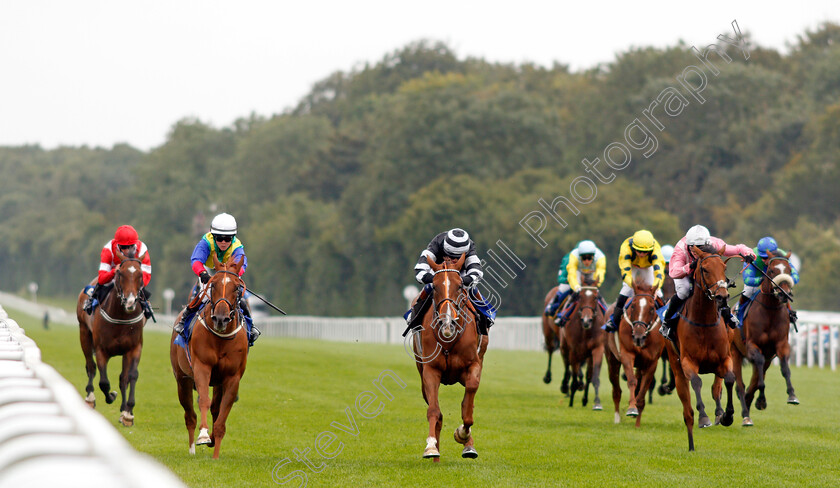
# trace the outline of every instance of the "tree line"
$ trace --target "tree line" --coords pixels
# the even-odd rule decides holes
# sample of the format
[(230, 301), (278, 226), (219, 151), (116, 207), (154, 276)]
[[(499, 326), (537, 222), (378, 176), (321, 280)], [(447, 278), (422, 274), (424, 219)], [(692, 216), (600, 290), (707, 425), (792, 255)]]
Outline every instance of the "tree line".
[[(192, 118), (176, 121), (163, 144), (146, 152), (121, 144), (110, 148), (65, 147), (47, 151), (36, 145), (0, 148), (0, 226), (2, 289), (17, 291), (33, 280), (46, 295), (73, 296), (96, 274), (99, 251), (119, 224), (133, 224), (150, 248), (153, 264), (152, 293), (159, 305), (163, 288), (173, 288), (182, 304), (194, 278), (187, 263), (195, 242), (217, 212), (226, 211), (236, 216), (249, 259), (248, 286), (295, 314), (340, 315), (393, 315), (404, 311), (403, 286), (414, 283), (412, 268), (421, 251), (435, 234), (459, 225), (472, 234), (482, 258), (501, 241), (522, 261), (514, 278), (495, 267), (507, 286), (494, 285), (502, 298), (501, 315), (536, 315), (555, 278), (560, 259), (581, 239), (593, 239), (609, 257), (605, 294), (614, 296), (620, 283), (616, 260), (619, 244), (640, 227), (650, 229), (662, 244), (675, 243), (692, 224), (701, 223), (725, 240), (752, 244), (768, 233), (802, 258), (802, 281), (795, 290), (798, 308), (839, 310), (833, 290), (840, 289), (840, 276), (829, 271), (840, 258), (840, 193), (835, 191), (840, 171), (840, 26), (829, 23), (803, 34), (787, 54), (750, 43), (749, 60), (730, 45), (723, 50), (731, 60), (710, 56), (720, 73), (709, 79), (699, 104), (683, 89), (687, 103), (662, 131), (647, 125), (657, 150), (642, 149), (640, 129), (625, 138), (626, 128), (671, 86), (687, 66), (701, 64), (688, 45), (634, 48), (618, 54), (613, 62), (573, 73), (566, 65), (503, 64), (459, 57), (444, 43), (419, 40), (350, 72), (338, 71), (316, 83), (295, 109), (269, 117), (250, 114), (221, 129)], [(592, 161), (618, 140), (632, 147), (634, 160), (607, 184), (596, 181), (581, 160)], [(567, 225), (559, 225), (541, 203), (584, 189), (578, 178), (588, 175), (598, 184), (597, 193), (574, 214), (559, 206)], [(536, 209), (548, 219), (540, 235), (545, 248), (520, 222)]]

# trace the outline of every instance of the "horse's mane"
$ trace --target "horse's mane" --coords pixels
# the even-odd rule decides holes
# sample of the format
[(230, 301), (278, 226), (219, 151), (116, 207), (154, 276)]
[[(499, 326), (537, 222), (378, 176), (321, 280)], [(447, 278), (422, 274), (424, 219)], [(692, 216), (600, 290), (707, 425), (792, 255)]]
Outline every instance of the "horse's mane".
[(711, 254), (719, 254), (719, 249), (714, 246), (715, 245), (709, 244), (702, 244), (704, 245), (694, 246), (696, 247), (700, 250), (706, 253)]

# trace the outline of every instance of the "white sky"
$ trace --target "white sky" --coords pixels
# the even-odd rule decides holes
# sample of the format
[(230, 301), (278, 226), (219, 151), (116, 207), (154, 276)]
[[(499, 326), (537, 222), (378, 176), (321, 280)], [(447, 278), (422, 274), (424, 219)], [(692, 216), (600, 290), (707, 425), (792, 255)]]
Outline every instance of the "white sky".
[(799, 35), (825, 21), (840, 22), (840, 1), (710, 1), (698, 2), (648, 1), (630, 2), (498, 0), (355, 1), (209, 0), (2, 0), (0, 12), (0, 145), (39, 144), (47, 149), (63, 145), (109, 146), (122, 141), (144, 150), (161, 145), (172, 125), (182, 117), (194, 117), (219, 128), (253, 112), (266, 117), (293, 106), (315, 83), (337, 70), (348, 71), (364, 62), (376, 63), (386, 54), (422, 38), (447, 42), (460, 58), (472, 56), (503, 62), (531, 61), (548, 67), (556, 60), (578, 70), (613, 60), (615, 54), (634, 46), (669, 46), (682, 39), (689, 45), (704, 46), (715, 41), (718, 33), (729, 32), (733, 18), (760, 45), (782, 50)]

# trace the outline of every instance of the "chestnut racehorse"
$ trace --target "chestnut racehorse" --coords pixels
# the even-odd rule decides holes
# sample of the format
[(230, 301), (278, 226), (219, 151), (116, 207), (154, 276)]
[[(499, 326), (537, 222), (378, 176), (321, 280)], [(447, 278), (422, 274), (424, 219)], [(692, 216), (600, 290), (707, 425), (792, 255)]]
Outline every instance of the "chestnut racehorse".
[[(170, 359), (177, 384), (179, 400), (184, 410), (184, 417), (189, 439), (189, 453), (194, 454), (196, 444), (214, 447), (213, 458), (218, 459), (221, 442), (225, 435), (226, 420), (237, 397), (241, 378), (245, 372), (248, 348), (247, 332), (238, 305), (246, 286), (238, 274), (244, 259), (228, 264), (220, 264), (213, 252), (215, 273), (200, 292), (193, 299), (194, 304), (200, 303), (207, 295), (208, 302), (198, 314), (187, 351), (174, 343), (177, 333), (173, 331), (170, 349)], [(199, 437), (195, 440), (196, 415), (193, 408), (193, 390), (199, 394), (200, 426)], [(212, 432), (208, 433), (207, 413), (209, 409), (214, 422)], [(209, 390), (212, 385), (213, 389), (212, 401)]]
[[(554, 324), (554, 319), (556, 315), (548, 316), (541, 312), (543, 333), (544, 337), (544, 347), (548, 355), (548, 363), (546, 372), (543, 378), (544, 383), (549, 384), (552, 379), (551, 365), (553, 352), (559, 349), (560, 345), (560, 336), (564, 331)], [(544, 311), (555, 297), (559, 286), (554, 286), (545, 297), (542, 310)], [(562, 312), (562, 302), (556, 313)]]
[[(669, 362), (675, 376), (677, 393), (683, 406), (683, 415), (688, 434), (689, 452), (694, 450), (693, 432), (694, 414), (690, 401), (689, 382), (694, 391), (699, 418), (698, 423), (701, 428), (711, 426), (701, 396), (702, 381), (699, 374), (715, 373), (712, 394), (716, 403), (716, 422), (728, 427), (733, 421), (734, 407), (732, 401), (732, 388), (735, 382), (735, 377), (730, 350), (731, 333), (721, 317), (719, 310), (726, 305), (729, 297), (728, 287), (734, 286), (725, 275), (726, 263), (721, 259), (720, 252), (711, 246), (688, 246), (696, 258), (692, 293), (688, 298), (676, 324), (676, 342), (667, 341)], [(727, 393), (726, 412), (721, 407), (721, 379), (725, 382)], [(744, 399), (740, 396), (742, 406)]]
[[(656, 312), (657, 307), (656, 288), (638, 279), (634, 283), (634, 295), (628, 308), (623, 312), (617, 333), (609, 333), (607, 339), (610, 351), (607, 355), (609, 377), (612, 387), (616, 423), (620, 422), (619, 406), (621, 398), (620, 370), (623, 365), (629, 394), (629, 403), (626, 416), (636, 417), (636, 427), (640, 426), (641, 418), (645, 405), (645, 396), (655, 379), (655, 371), (664, 346), (665, 339), (658, 332), (660, 320)], [(608, 311), (608, 315), (612, 314), (614, 303)], [(619, 346), (614, 345), (617, 337)]]
[[(140, 260), (135, 258), (133, 252), (126, 255), (117, 250), (117, 256), (121, 262), (116, 268), (112, 287), (103, 301), (90, 315), (83, 310), (84, 302), (88, 297), (83, 291), (78, 298), (76, 311), (80, 329), (80, 342), (86, 363), (85, 367), (88, 379), (85, 401), (92, 407), (96, 407), (93, 382), (98, 367), (100, 375), (99, 387), (105, 395), (106, 404), (113, 403), (117, 395), (116, 391), (110, 391), (111, 386), (107, 374), (107, 364), (110, 358), (118, 355), (122, 355), (122, 369), (119, 379), (120, 390), (122, 399), (120, 421), (124, 426), (132, 426), (134, 422), (133, 408), (135, 404), (135, 388), (139, 373), (138, 369), (143, 343), (143, 328), (146, 320), (140, 303), (143, 284)], [(130, 390), (126, 396), (126, 389)]]
[(423, 457), (439, 462), (440, 452), (440, 432), (442, 427), (443, 417), (439, 404), (439, 388), (441, 384), (449, 385), (459, 383), (466, 388), (461, 407), (462, 425), (455, 430), (454, 436), (456, 441), (465, 446), (462, 452), (463, 458), (474, 458), (478, 456), (470, 430), (473, 424), (474, 399), (480, 382), (484, 354), (488, 344), (488, 337), (478, 333), (472, 305), (462, 284), (461, 272), (467, 254), (462, 254), (457, 261), (446, 258), (441, 265), (427, 258), (433, 273), (433, 303), (423, 318), (422, 328), (412, 330), (413, 350), (417, 368), (420, 375), (423, 397), (428, 405), (427, 414), (429, 430)]
[[(590, 274), (581, 274), (582, 278), (579, 295), (566, 325), (559, 331), (561, 355), (564, 361), (564, 375), (561, 386), (561, 392), (570, 394), (569, 407), (573, 406), (576, 391), (583, 390), (582, 406), (586, 406), (588, 402), (588, 390), (590, 383), (594, 386), (593, 410), (603, 410), (599, 396), (600, 370), (604, 353), (605, 334), (601, 327), (605, 320), (604, 313), (599, 302), (599, 290)], [(583, 378), (582, 367), (584, 363), (588, 364), (585, 383)], [(571, 385), (568, 384), (571, 377)]]
[[(794, 284), (788, 252), (785, 256), (780, 253), (771, 253), (765, 260), (767, 277), (762, 279), (759, 292), (745, 317), (742, 330), (745, 337), (738, 333), (734, 334), (732, 353), (738, 393), (744, 395), (744, 385), (741, 366), (743, 358), (747, 357), (753, 365), (751, 382), (745, 393), (745, 402), (742, 413), (744, 426), (751, 426), (750, 409), (756, 390), (759, 394), (755, 407), (760, 410), (766, 409), (765, 386), (765, 374), (771, 364), (774, 357), (778, 356), (780, 361), (780, 370), (787, 384), (788, 404), (800, 404), (791, 382), (791, 373), (789, 365), (790, 351), (789, 336), (790, 322), (788, 308), (788, 296), (792, 297)], [(778, 291), (779, 287), (783, 292)]]

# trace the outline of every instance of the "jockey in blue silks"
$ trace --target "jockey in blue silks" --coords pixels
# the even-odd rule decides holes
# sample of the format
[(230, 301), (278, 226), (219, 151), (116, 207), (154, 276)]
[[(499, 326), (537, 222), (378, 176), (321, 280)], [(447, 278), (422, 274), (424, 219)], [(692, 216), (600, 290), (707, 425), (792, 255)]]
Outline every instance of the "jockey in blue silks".
[[(736, 310), (739, 320), (743, 322), (743, 316), (747, 302), (751, 302), (759, 291), (761, 282), (764, 277), (762, 270), (766, 272), (767, 266), (766, 260), (771, 253), (780, 253), (787, 256), (787, 251), (779, 248), (776, 241), (773, 237), (767, 236), (760, 239), (753, 250), (757, 257), (755, 261), (744, 269), (742, 273), (742, 277), (744, 282), (744, 288)], [(799, 281), (800, 277), (798, 271), (793, 265), (793, 263), (789, 263), (791, 270), (791, 277), (796, 285)], [(796, 311), (788, 305), (790, 320), (793, 324), (797, 319)]]

